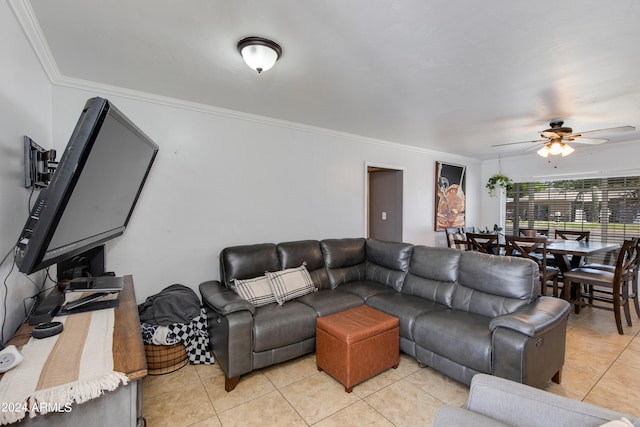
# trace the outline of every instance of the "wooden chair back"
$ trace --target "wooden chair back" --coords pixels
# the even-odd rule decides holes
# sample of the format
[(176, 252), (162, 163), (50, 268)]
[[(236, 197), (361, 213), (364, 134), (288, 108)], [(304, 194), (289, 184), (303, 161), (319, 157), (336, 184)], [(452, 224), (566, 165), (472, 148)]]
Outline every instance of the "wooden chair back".
[(590, 231), (583, 231), (563, 230), (559, 230), (555, 229), (555, 238), (557, 239), (572, 240), (589, 242)]
[(525, 228), (519, 228), (519, 234), (520, 236), (529, 237), (536, 237), (541, 235), (546, 236), (550, 235), (549, 234), (549, 229), (545, 229)]
[(638, 238), (633, 238), (624, 241), (617, 259), (613, 280), (615, 287), (615, 282), (621, 282), (630, 278), (630, 275), (636, 267), (640, 258), (639, 249), (640, 247)]
[(484, 233), (466, 233), (467, 245), (467, 250), (474, 251), (478, 251), (483, 253), (496, 254), (499, 247), (498, 234)]
[(539, 266), (541, 290), (541, 295), (546, 295), (548, 281), (552, 281), (552, 288), (553, 296), (558, 296), (558, 278), (559, 270), (547, 265), (547, 237), (525, 237), (509, 235), (505, 237), (506, 254), (510, 256), (519, 256), (530, 259), (536, 262)]
[[(523, 236), (505, 235), (506, 254), (512, 256), (519, 256), (533, 260), (546, 269), (547, 241), (547, 237), (531, 237)], [(539, 256), (534, 256), (534, 254), (539, 254)]]

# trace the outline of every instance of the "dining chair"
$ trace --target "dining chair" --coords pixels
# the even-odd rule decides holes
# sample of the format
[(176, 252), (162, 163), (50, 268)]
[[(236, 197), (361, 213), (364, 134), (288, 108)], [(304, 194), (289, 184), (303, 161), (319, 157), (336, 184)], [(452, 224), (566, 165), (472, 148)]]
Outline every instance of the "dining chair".
[(526, 237), (511, 235), (505, 236), (506, 254), (510, 256), (517, 256), (530, 259), (534, 261), (538, 264), (539, 268), (541, 290), (541, 294), (545, 296), (549, 281), (552, 281), (552, 290), (554, 298), (558, 296), (558, 279), (559, 269), (547, 265), (547, 237)]
[(465, 231), (461, 228), (445, 228), (445, 231), (447, 240), (447, 244), (449, 248), (453, 248), (463, 250), (467, 250), (467, 241)]
[(472, 251), (476, 251), (484, 253), (493, 254), (498, 254), (500, 245), (498, 239), (499, 235), (496, 233), (471, 233), (467, 232), (466, 234), (467, 250)]
[(549, 234), (549, 229), (545, 229), (525, 228), (519, 228), (519, 235), (526, 237), (548, 236)]
[[(632, 327), (629, 305), (629, 299), (637, 300), (637, 290), (635, 295), (629, 293), (629, 285), (633, 276), (634, 264), (638, 262), (638, 250), (640, 246), (638, 237), (624, 241), (617, 258), (616, 266), (613, 272), (599, 269), (582, 267), (575, 268), (564, 273), (565, 285), (563, 295), (574, 307), (576, 313), (580, 313), (580, 306), (589, 305), (595, 308), (604, 309), (614, 312), (617, 329), (619, 334), (623, 335), (623, 331), (621, 315), (621, 309), (624, 310), (627, 325)], [(595, 301), (611, 304), (613, 307), (596, 304)]]
[[(639, 238), (635, 253), (635, 258), (631, 264), (631, 269), (632, 269), (629, 280), (631, 285), (631, 292), (629, 297), (633, 302), (637, 317), (640, 318), (640, 306), (638, 292), (638, 282), (640, 266), (640, 240)], [(586, 263), (583, 267), (611, 272), (615, 272), (616, 267), (615, 265), (596, 263)]]

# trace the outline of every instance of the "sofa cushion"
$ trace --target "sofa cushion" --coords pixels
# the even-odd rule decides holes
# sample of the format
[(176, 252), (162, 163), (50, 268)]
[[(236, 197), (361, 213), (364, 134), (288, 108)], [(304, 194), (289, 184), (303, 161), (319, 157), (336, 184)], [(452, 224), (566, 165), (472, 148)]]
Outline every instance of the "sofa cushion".
[[(512, 312), (532, 302), (538, 297), (539, 281), (539, 267), (533, 260), (515, 257), (496, 256), (475, 252), (460, 252), (458, 283), (451, 306), (458, 310), (467, 311), (489, 317), (494, 317)], [(505, 286), (505, 278), (508, 278), (508, 286)]]
[(366, 280), (380, 283), (393, 289), (397, 292), (400, 292), (402, 288), (406, 274), (406, 272), (391, 269), (368, 262), (366, 264), (365, 276)]
[(346, 267), (364, 263), (366, 259), (365, 247), (366, 245), (366, 240), (362, 238), (345, 238), (341, 239), (325, 239), (320, 242), (326, 266), (330, 269)]
[(306, 263), (306, 266), (315, 286), (319, 289), (328, 289), (331, 287), (325, 266), (323, 255), (320, 246), (320, 242), (316, 240), (305, 240), (301, 241), (286, 242), (277, 244), (277, 251), (280, 262), (280, 269), (284, 269), (296, 267)]
[(458, 269), (460, 257), (460, 252), (453, 249), (421, 246), (414, 246), (412, 253), (411, 262), (408, 274), (403, 285), (402, 292), (408, 294), (413, 295), (451, 307), (457, 279), (458, 279)]
[(399, 292), (402, 288), (405, 277), (409, 267), (413, 245), (405, 243), (381, 241), (369, 238), (366, 242), (366, 280), (378, 282), (390, 287)]
[(285, 305), (271, 304), (257, 308), (253, 318), (253, 352), (260, 352), (274, 349), (301, 342), (315, 336), (315, 332), (316, 312), (310, 307), (296, 301), (290, 301)]
[(461, 252), (454, 249), (438, 247), (415, 246), (412, 252), (409, 272), (414, 275), (433, 280), (443, 282), (456, 282), (458, 279), (458, 271)]
[(365, 301), (371, 297), (378, 294), (383, 293), (396, 293), (393, 289), (380, 283), (371, 281), (361, 280), (355, 281), (350, 281), (340, 286), (339, 289), (346, 292), (357, 295)]
[(400, 324), (400, 336), (412, 341), (414, 340), (413, 331), (416, 319), (420, 316), (426, 313), (437, 310), (444, 310), (445, 307), (434, 302), (428, 301), (420, 297), (394, 292), (380, 293), (367, 299), (366, 305), (399, 318)]
[(227, 288), (231, 288), (231, 282), (235, 279), (250, 279), (264, 275), (266, 271), (276, 271), (280, 269), (278, 257), (276, 250), (276, 245), (271, 243), (265, 243), (263, 244), (258, 244), (238, 246), (224, 248), (221, 252), (220, 257), (220, 271), (221, 281)]
[(272, 272), (267, 272), (266, 275), (270, 283), (271, 288), (277, 302), (281, 305), (285, 302), (316, 291), (314, 284), (304, 264), (298, 267)]
[(240, 279), (234, 279), (231, 284), (231, 289), (235, 292), (242, 298), (251, 303), (253, 306), (258, 307), (276, 302), (276, 299), (271, 288), (270, 281), (265, 275), (251, 279), (242, 280)]
[(366, 258), (368, 262), (394, 270), (408, 272), (413, 246), (408, 243), (382, 241), (374, 239), (366, 239)]
[(325, 289), (312, 293), (311, 293), (299, 298), (296, 301), (309, 306), (314, 309), (318, 317), (320, 317), (363, 305), (364, 301), (361, 297), (338, 289)]
[(414, 339), (417, 345), (438, 354), (459, 364), (483, 373), (491, 373), (492, 353), (492, 338), (489, 323), (490, 319), (484, 316), (463, 311), (449, 309), (432, 311), (422, 315), (416, 319), (413, 333)]
[(331, 288), (335, 289), (342, 285), (346, 283), (361, 281), (364, 281), (366, 276), (366, 263), (363, 263), (348, 267), (339, 268), (331, 269), (327, 269), (327, 273), (331, 284)]
[(342, 239), (327, 239), (320, 242), (321, 247), (331, 287), (335, 288), (346, 282), (360, 280), (364, 280), (366, 275), (366, 251), (365, 253), (366, 241), (362, 238), (346, 238)]

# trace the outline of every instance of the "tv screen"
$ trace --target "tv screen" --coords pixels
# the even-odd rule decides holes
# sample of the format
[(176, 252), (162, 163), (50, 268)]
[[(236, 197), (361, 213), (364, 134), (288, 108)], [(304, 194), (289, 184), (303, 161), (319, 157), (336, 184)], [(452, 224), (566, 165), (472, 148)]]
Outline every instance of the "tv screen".
[(21, 272), (29, 274), (86, 251), (122, 234), (128, 223), (157, 153), (159, 147), (108, 100), (96, 97), (87, 101), (63, 154), (47, 188), (41, 191), (20, 236), (17, 246), (16, 262)]

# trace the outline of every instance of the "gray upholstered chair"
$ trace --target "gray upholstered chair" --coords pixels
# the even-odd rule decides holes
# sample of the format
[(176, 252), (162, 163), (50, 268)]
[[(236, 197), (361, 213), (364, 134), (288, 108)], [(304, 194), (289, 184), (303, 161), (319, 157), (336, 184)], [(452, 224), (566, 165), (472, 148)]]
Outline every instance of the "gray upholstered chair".
[(468, 400), (463, 407), (445, 406), (441, 408), (436, 417), (433, 427), (457, 427), (461, 426), (488, 427), (506, 426), (525, 427), (545, 427), (552, 426), (575, 427), (593, 427), (605, 425), (612, 421), (619, 421), (624, 417), (635, 426), (640, 426), (640, 419), (611, 410), (561, 396), (536, 388), (498, 377), (484, 374), (477, 374), (472, 378)]

